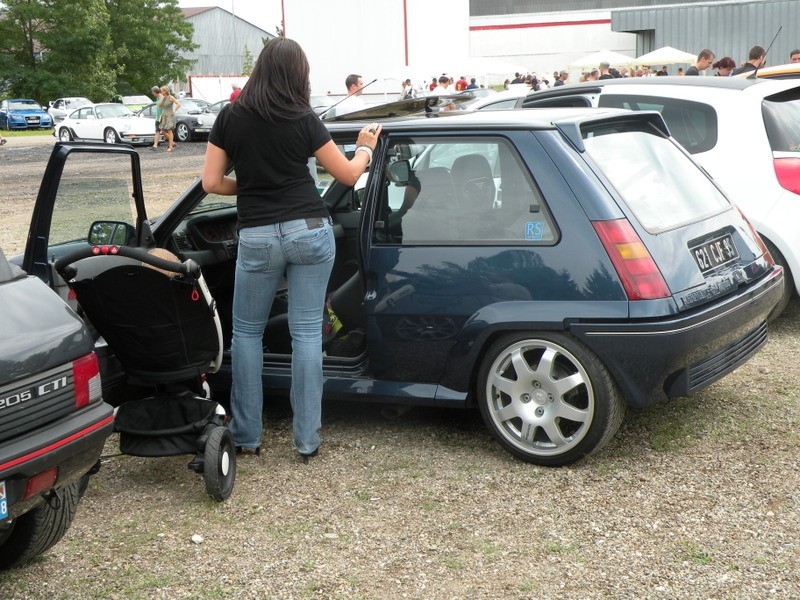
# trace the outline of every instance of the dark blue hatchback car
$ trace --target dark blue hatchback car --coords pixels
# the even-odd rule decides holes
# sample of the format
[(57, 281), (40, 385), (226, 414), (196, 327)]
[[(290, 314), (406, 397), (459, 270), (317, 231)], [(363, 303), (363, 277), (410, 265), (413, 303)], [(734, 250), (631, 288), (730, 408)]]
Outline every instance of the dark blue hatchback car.
[[(575, 462), (606, 444), (617, 431), (628, 405), (642, 407), (666, 398), (687, 395), (715, 381), (747, 360), (767, 339), (767, 316), (782, 294), (783, 277), (753, 229), (708, 176), (670, 136), (660, 115), (618, 110), (546, 109), (387, 119), (371, 170), (354, 188), (335, 183), (324, 171), (310, 167), (336, 226), (337, 254), (330, 289), (324, 345), (325, 397), (361, 401), (479, 409), (490, 432), (513, 455), (536, 464), (554, 466)], [(24, 266), (68, 294), (52, 270), (52, 260), (86, 243), (156, 245), (200, 263), (223, 320), (226, 349), (230, 345), (230, 318), (237, 239), (236, 198), (207, 196), (198, 182), (155, 221), (148, 220), (140, 184), (138, 154), (125, 146), (56, 143), (29, 237)], [(285, 296), (278, 295), (264, 337), (264, 382), (269, 394), (287, 392), (290, 382), (290, 353)], [(362, 121), (330, 123), (329, 130), (344, 153), (352, 153)], [(101, 159), (119, 162), (119, 178), (99, 180), (87, 166)], [(223, 367), (210, 384), (224, 390), (230, 386), (230, 355), (227, 351)], [(99, 344), (106, 387), (115, 384), (112, 356)], [(90, 196), (93, 204), (82, 221), (71, 207)]]

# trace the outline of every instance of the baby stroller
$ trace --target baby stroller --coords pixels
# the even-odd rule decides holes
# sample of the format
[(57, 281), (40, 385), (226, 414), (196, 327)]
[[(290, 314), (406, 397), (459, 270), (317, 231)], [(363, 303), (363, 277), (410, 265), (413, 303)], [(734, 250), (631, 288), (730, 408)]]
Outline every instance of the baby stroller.
[[(86, 317), (115, 353), (130, 384), (153, 391), (151, 395), (126, 401), (117, 408), (114, 428), (120, 435), (120, 451), (124, 454), (149, 457), (195, 454), (187, 467), (203, 475), (207, 492), (218, 502), (228, 498), (232, 492), (236, 471), (236, 452), (224, 408), (210, 399), (210, 390), (204, 380), (205, 374), (218, 370), (222, 357), (222, 332), (215, 305), (197, 264), (190, 259), (182, 263), (165, 250), (119, 246), (94, 246), (77, 251), (58, 260), (54, 266), (74, 293)], [(170, 256), (173, 261), (156, 256), (157, 251)]]

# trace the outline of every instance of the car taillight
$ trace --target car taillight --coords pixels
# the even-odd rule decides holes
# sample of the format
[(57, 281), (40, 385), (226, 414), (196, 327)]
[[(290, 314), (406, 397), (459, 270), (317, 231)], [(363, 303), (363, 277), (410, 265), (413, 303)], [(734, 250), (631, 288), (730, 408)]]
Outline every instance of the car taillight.
[(27, 483), (25, 491), (23, 495), (23, 500), (36, 496), (52, 488), (55, 484), (58, 474), (58, 467), (52, 467), (30, 478)]
[(781, 157), (773, 159), (774, 169), (779, 183), (782, 187), (791, 192), (800, 195), (800, 158)]
[(102, 394), (102, 389), (97, 356), (92, 352), (73, 362), (73, 376), (75, 395), (75, 404), (77, 408), (85, 407), (91, 402), (99, 399)]
[(643, 300), (669, 297), (671, 295), (659, 270), (643, 243), (627, 219), (619, 219), (607, 221), (593, 221), (593, 225), (620, 278), (629, 300)]

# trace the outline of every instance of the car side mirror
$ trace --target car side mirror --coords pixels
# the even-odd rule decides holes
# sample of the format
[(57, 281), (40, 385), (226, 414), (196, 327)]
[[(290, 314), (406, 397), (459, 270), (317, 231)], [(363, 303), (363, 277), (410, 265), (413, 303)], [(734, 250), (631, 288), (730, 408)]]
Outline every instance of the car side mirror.
[(95, 221), (91, 225), (87, 239), (88, 243), (92, 245), (110, 245), (125, 246), (135, 239), (136, 235), (135, 228), (130, 224), (120, 221)]
[(411, 174), (409, 162), (405, 160), (401, 160), (390, 164), (387, 170), (387, 175), (390, 181), (399, 185), (405, 185), (409, 183)]

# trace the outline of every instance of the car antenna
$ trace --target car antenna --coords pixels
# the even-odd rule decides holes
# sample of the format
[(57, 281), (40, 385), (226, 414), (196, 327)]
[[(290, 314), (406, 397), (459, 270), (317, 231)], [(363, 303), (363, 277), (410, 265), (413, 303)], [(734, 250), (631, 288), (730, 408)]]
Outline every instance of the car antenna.
[(357, 93), (361, 91), (365, 88), (377, 81), (377, 78), (364, 85), (359, 89), (347, 95), (334, 104), (329, 107), (319, 115), (321, 119), (332, 109), (348, 98)]
[[(771, 42), (765, 51), (764, 56), (764, 60), (762, 60), (761, 65), (764, 62), (769, 51), (780, 33), (782, 29), (781, 25), (773, 38)], [(747, 79), (756, 79), (758, 71), (761, 67), (760, 64), (752, 73), (752, 74), (747, 77)]]

